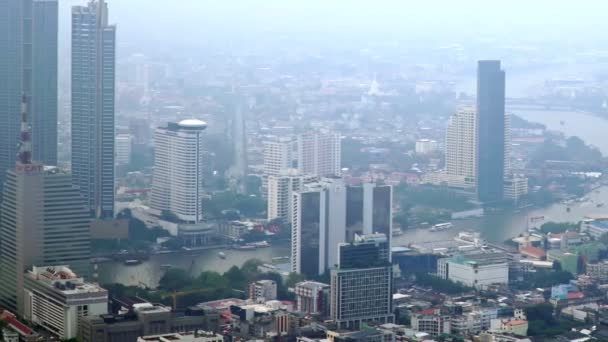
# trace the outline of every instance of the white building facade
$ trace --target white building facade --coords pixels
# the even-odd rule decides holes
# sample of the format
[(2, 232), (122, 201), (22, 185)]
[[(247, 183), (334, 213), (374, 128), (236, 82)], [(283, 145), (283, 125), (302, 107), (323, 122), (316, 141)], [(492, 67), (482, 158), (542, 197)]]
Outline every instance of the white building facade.
[(304, 176), (298, 173), (298, 171), (294, 169), (288, 169), (290, 170), (285, 170), (278, 175), (272, 175), (267, 178), (267, 216), (268, 220), (280, 219), (285, 223), (291, 223), (292, 217), (292, 205), (293, 193), (297, 192), (302, 190), (305, 184), (313, 183), (319, 179), (314, 176)]
[(339, 176), (341, 173), (341, 138), (339, 133), (328, 131), (321, 131), (317, 132), (309, 132), (298, 135), (297, 142), (298, 154), (297, 152), (298, 168), (302, 174), (317, 175), (315, 176), (326, 177)]
[(509, 280), (509, 271), (508, 262), (505, 256), (499, 253), (492, 254), (460, 255), (452, 258), (438, 259), (438, 276), (443, 279), (448, 279), (466, 286), (472, 287), (478, 289), (486, 289), (488, 286), (496, 284), (507, 284)]
[(115, 154), (116, 152), (115, 160), (116, 165), (125, 165), (129, 164), (131, 159), (132, 145), (132, 136), (129, 134), (118, 134), (115, 139)]
[(203, 178), (204, 170), (203, 166), (204, 144), (203, 133), (207, 126), (205, 122), (193, 118), (175, 123), (169, 123), (167, 127), (157, 128), (155, 136), (156, 143), (155, 160), (155, 166), (152, 186), (151, 201), (151, 208), (158, 213), (169, 211), (176, 215), (180, 220), (196, 224), (202, 220)]
[(34, 267), (25, 274), (24, 305), (24, 318), (44, 328), (61, 339), (77, 338), (79, 323), (83, 316), (96, 316), (108, 313), (108, 292), (104, 289), (95, 284), (87, 283), (75, 274), (66, 266)]

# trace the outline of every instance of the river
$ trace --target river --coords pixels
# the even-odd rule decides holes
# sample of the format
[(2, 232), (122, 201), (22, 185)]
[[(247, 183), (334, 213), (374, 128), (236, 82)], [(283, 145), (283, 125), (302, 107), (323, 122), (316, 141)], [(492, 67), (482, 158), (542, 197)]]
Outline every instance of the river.
[[(578, 222), (587, 214), (608, 214), (608, 187), (603, 187), (587, 195), (591, 201), (570, 205), (571, 211), (567, 212), (565, 204), (554, 204), (545, 208), (535, 209), (525, 212), (511, 212), (491, 213), (482, 218), (454, 221), (454, 228), (446, 231), (431, 233), (427, 230), (409, 230), (394, 239), (394, 245), (406, 245), (410, 243), (446, 239), (450, 239), (462, 231), (479, 231), (484, 238), (492, 242), (500, 242), (517, 235), (527, 230), (530, 217), (545, 216), (545, 221), (537, 221), (538, 226), (548, 220)], [(205, 270), (224, 272), (234, 265), (240, 266), (246, 261), (254, 257), (268, 262), (275, 257), (288, 256), (290, 252), (287, 244), (249, 251), (224, 250), (227, 259), (221, 259), (218, 255), (218, 250), (203, 251), (196, 255), (175, 254), (155, 255), (140, 265), (126, 266), (121, 263), (105, 263), (99, 265), (99, 281), (103, 283), (121, 283), (127, 285), (142, 285), (155, 287), (164, 273), (162, 266), (167, 264), (187, 270), (194, 276)], [(549, 129), (561, 131), (570, 136), (577, 136), (600, 149), (604, 155), (608, 155), (608, 140), (604, 136), (608, 130), (608, 120), (586, 113), (571, 111), (518, 110), (511, 111), (527, 120), (545, 124)], [(596, 203), (607, 203), (605, 207), (597, 208)]]

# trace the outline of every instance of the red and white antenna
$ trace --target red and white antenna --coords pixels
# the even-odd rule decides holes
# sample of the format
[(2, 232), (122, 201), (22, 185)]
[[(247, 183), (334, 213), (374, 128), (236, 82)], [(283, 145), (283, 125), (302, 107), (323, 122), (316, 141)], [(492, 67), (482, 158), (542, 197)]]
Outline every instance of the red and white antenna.
[(18, 161), (22, 164), (32, 164), (32, 153), (31, 136), (31, 132), (30, 127), (28, 123), (28, 99), (26, 95), (22, 95), (21, 108), (21, 122), (20, 141), (20, 145), (18, 157)]

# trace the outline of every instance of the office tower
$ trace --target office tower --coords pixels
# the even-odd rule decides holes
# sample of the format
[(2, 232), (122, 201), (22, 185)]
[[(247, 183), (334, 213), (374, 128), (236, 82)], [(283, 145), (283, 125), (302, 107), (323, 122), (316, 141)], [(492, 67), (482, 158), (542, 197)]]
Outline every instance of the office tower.
[(192, 223), (202, 222), (203, 177), (204, 171), (203, 149), (204, 145), (203, 133), (207, 126), (205, 122), (194, 119), (188, 119), (175, 123), (170, 123), (165, 127), (157, 129), (155, 135), (156, 144), (155, 159), (151, 198), (151, 207), (159, 213), (166, 211), (173, 212), (180, 220)]
[(281, 219), (285, 223), (291, 223), (292, 215), (292, 205), (293, 193), (297, 192), (303, 189), (304, 185), (315, 182), (319, 179), (314, 176), (305, 176), (298, 173), (296, 169), (289, 169), (281, 171), (278, 175), (272, 175), (268, 177), (267, 184), (267, 220)]
[(505, 166), (505, 128), (506, 124), (505, 113), (505, 73), (501, 68), (500, 61), (479, 61), (478, 65), (477, 86), (477, 185), (478, 200), (485, 203), (495, 203), (503, 199), (503, 185)]
[(101, 218), (112, 218), (114, 214), (114, 156), (115, 72), (115, 47), (116, 27), (108, 25), (108, 7), (104, 0), (92, 0), (85, 6), (73, 6), (72, 11), (72, 74), (71, 78), (72, 140), (72, 167), (74, 183), (80, 190), (87, 202), (92, 215)]
[(328, 177), (339, 176), (341, 173), (341, 141), (340, 136), (337, 132), (323, 131), (317, 132), (309, 132), (298, 135), (297, 141), (298, 153), (298, 168), (302, 174), (316, 175), (322, 177)]
[(126, 165), (130, 163), (131, 157), (132, 148), (133, 140), (131, 134), (117, 134), (115, 139), (116, 161), (116, 165)]
[(470, 188), (475, 186), (476, 174), (477, 169), (476, 164), (476, 151), (477, 147), (476, 138), (477, 134), (476, 129), (476, 114), (474, 108), (467, 108), (460, 110), (450, 118), (446, 132), (445, 147), (445, 169), (448, 185), (455, 187)]
[(14, 167), (19, 139), (20, 122), (18, 114), (22, 93), (28, 96), (30, 110), (34, 159), (48, 165), (55, 165), (57, 161), (57, 54), (58, 12), (56, 0), (2, 0), (0, 4), (0, 72), (0, 120), (0, 184), (2, 184), (7, 170)]
[(24, 318), (63, 340), (78, 337), (79, 323), (82, 317), (107, 314), (108, 308), (108, 291), (95, 284), (86, 282), (67, 266), (52, 266), (38, 267), (34, 266), (25, 273), (24, 288), (25, 295), (24, 306)]
[(337, 247), (340, 243), (352, 241), (356, 234), (363, 234), (382, 233), (386, 235), (389, 245), (392, 228), (392, 188), (388, 186), (381, 186), (370, 183), (362, 186), (346, 186), (343, 180), (338, 178), (328, 179), (305, 185), (302, 191), (293, 194), (292, 203), (292, 240), (291, 271), (311, 277), (322, 274), (338, 263)]
[(88, 274), (90, 262), (90, 217), (86, 206), (77, 189), (73, 187), (71, 175), (55, 167), (44, 166), (31, 160), (31, 137), (27, 116), (27, 99), (24, 95), (22, 102), (21, 141), (17, 164), (14, 168), (7, 171), (0, 208), (0, 233), (2, 237), (2, 245), (0, 249), (0, 306), (23, 314), (23, 275), (26, 270), (34, 265), (68, 265), (80, 274)]
[(338, 246), (339, 254), (339, 264), (331, 270), (330, 301), (331, 317), (340, 329), (360, 329), (363, 322), (373, 321), (383, 323), (394, 323), (394, 317), (392, 307), (392, 266), (390, 262), (390, 248), (388, 240), (384, 234), (362, 235), (357, 235), (352, 243), (343, 243)]

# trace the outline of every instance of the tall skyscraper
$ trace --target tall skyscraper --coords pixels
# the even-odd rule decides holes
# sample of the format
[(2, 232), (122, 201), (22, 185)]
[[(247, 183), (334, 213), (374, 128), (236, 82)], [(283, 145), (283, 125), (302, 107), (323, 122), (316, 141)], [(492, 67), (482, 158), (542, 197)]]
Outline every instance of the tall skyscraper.
[(445, 147), (445, 169), (447, 184), (455, 187), (470, 188), (475, 186), (477, 169), (476, 164), (476, 154), (477, 144), (476, 139), (477, 135), (476, 128), (476, 112), (472, 107), (460, 110), (450, 118), (446, 132)]
[(204, 162), (203, 158), (204, 150), (203, 132), (207, 126), (205, 122), (194, 119), (188, 119), (175, 123), (169, 123), (167, 127), (157, 128), (155, 136), (156, 143), (155, 162), (151, 198), (151, 207), (159, 212), (170, 211), (181, 220), (192, 223), (202, 222), (203, 208), (202, 210)]
[(505, 110), (505, 73), (501, 68), (500, 61), (479, 61), (477, 79), (477, 187), (478, 199), (485, 203), (494, 203), (503, 200), (503, 185), (505, 173), (505, 129), (506, 125)]
[(300, 273), (310, 277), (323, 274), (338, 263), (337, 247), (340, 243), (353, 241), (355, 234), (384, 233), (389, 244), (392, 230), (392, 188), (388, 186), (379, 186), (371, 183), (360, 186), (346, 186), (341, 178), (326, 178), (317, 183), (308, 184), (299, 192), (293, 193), (292, 206), (292, 225), (291, 268), (292, 272)]
[(297, 151), (298, 168), (302, 174), (306, 174), (315, 175), (321, 177), (328, 177), (339, 176), (341, 173), (341, 141), (340, 134), (335, 132), (325, 131), (316, 132), (312, 131), (298, 135), (297, 142), (298, 153)]
[(88, 209), (78, 190), (72, 184), (72, 178), (69, 174), (55, 167), (45, 166), (31, 160), (31, 140), (26, 111), (28, 101), (24, 98), (22, 106), (22, 140), (18, 160), (15, 167), (7, 171), (0, 208), (0, 233), (2, 240), (0, 251), (0, 306), (23, 313), (23, 288), (24, 272), (34, 265), (42, 266), (49, 265), (69, 265), (73, 269), (83, 275), (88, 274), (90, 263), (90, 217)]
[(14, 167), (19, 139), (20, 120), (18, 116), (22, 94), (27, 95), (30, 111), (34, 159), (49, 165), (55, 165), (57, 161), (57, 54), (58, 12), (56, 0), (0, 0), (0, 7), (0, 86), (0, 181), (2, 185), (7, 169)]
[(73, 6), (72, 11), (72, 94), (71, 104), (72, 114), (72, 168), (74, 181), (85, 198), (93, 216), (101, 218), (111, 218), (114, 214), (114, 145), (115, 85), (115, 47), (116, 27), (108, 24), (108, 7), (104, 0), (92, 0), (85, 6)]
[(331, 271), (330, 299), (331, 317), (337, 324), (339, 329), (360, 329), (362, 323), (372, 321), (383, 323), (391, 323), (395, 321), (392, 309), (393, 278), (390, 260), (390, 246), (385, 234), (357, 235), (352, 243), (343, 243), (338, 246), (339, 258), (338, 264)]

